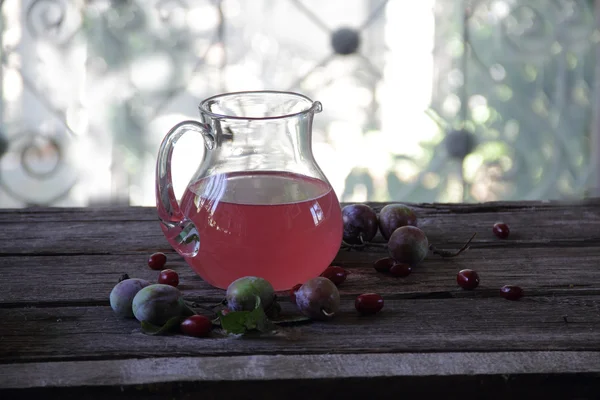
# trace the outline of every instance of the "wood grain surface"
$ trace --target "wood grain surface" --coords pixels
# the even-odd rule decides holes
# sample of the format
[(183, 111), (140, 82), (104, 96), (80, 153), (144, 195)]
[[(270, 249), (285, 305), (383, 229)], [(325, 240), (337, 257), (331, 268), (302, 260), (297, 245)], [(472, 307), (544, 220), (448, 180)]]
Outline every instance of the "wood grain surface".
[[(600, 387), (600, 198), (577, 203), (537, 202), (465, 204), (412, 204), (430, 241), (442, 248), (458, 248), (474, 233), (478, 233), (469, 250), (457, 258), (443, 259), (432, 254), (407, 278), (396, 278), (375, 272), (371, 263), (387, 255), (384, 247), (339, 252), (334, 263), (344, 266), (351, 273), (341, 286), (342, 312), (331, 322), (314, 322), (280, 329), (277, 334), (228, 337), (217, 332), (205, 340), (176, 335), (150, 337), (141, 333), (137, 321), (117, 318), (108, 305), (108, 294), (122, 273), (154, 281), (158, 273), (145, 265), (150, 253), (163, 250), (168, 256), (168, 266), (179, 272), (185, 298), (208, 305), (222, 299), (225, 291), (207, 286), (170, 247), (162, 235), (154, 208), (40, 209), (0, 210), (0, 397), (42, 396), (47, 398), (92, 395), (129, 398), (169, 394), (181, 398), (201, 396), (208, 398), (226, 389), (237, 398), (253, 398), (251, 389), (260, 382), (274, 395), (297, 396), (299, 388), (308, 387), (330, 397), (343, 381), (349, 399), (364, 393), (364, 388), (396, 388), (380, 392), (380, 398), (396, 397), (403, 388), (436, 395), (436, 386), (465, 382), (484, 388), (485, 398), (498, 398), (502, 395), (588, 396)], [(356, 295), (372, 291), (384, 295), (385, 310), (371, 318), (358, 315), (353, 306)], [(482, 282), (475, 291), (465, 291), (456, 286), (456, 273), (463, 268), (477, 269)], [(516, 303), (500, 298), (499, 287), (512, 283), (524, 288), (526, 296)], [(497, 239), (490, 230), (494, 222), (501, 220), (511, 225), (511, 236), (506, 240)], [(280, 297), (285, 312), (296, 312), (283, 292)], [(555, 386), (560, 382), (572, 392), (562, 391)], [(440, 394), (465, 394), (458, 389)], [(385, 204), (371, 204), (377, 211)], [(84, 391), (92, 387), (104, 387), (95, 391)], [(288, 392), (277, 383), (285, 382)], [(379, 234), (374, 241), (384, 242)]]

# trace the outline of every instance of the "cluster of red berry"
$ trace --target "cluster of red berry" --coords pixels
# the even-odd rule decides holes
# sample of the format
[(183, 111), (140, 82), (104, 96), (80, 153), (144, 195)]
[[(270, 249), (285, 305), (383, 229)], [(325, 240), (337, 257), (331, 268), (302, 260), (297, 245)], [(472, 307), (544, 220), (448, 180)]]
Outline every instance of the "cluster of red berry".
[(175, 287), (179, 286), (179, 277), (176, 271), (169, 269), (163, 269), (166, 263), (167, 259), (166, 255), (162, 252), (158, 252), (151, 255), (148, 260), (148, 265), (151, 269), (156, 270), (161, 270), (158, 279), (158, 283), (165, 284)]
[[(208, 335), (212, 329), (213, 323), (209, 318), (203, 315), (194, 315), (187, 318), (179, 324), (181, 332), (187, 335), (197, 337), (204, 337)], [(179, 275), (172, 269), (163, 269), (167, 262), (167, 258), (165, 254), (161, 252), (158, 252), (151, 255), (148, 260), (148, 267), (154, 270), (161, 270), (158, 279), (158, 283), (169, 285), (175, 287), (179, 286)]]
[[(459, 271), (456, 279), (459, 286), (466, 290), (474, 290), (479, 284), (479, 277), (476, 271), (469, 269), (464, 269)], [(518, 300), (524, 295), (523, 290), (518, 286), (510, 285), (501, 286), (500, 292), (501, 296), (508, 300)], [(503, 222), (498, 222), (493, 225), (492, 231), (494, 235), (501, 239), (505, 239), (508, 238), (510, 231), (508, 225)]]
[[(410, 275), (413, 269), (410, 264), (403, 262), (399, 262), (391, 257), (385, 257), (374, 262), (373, 266), (377, 272), (389, 274), (395, 277), (406, 277)], [(376, 293), (366, 293), (358, 296), (355, 301), (355, 308), (362, 314), (376, 314), (383, 308), (384, 302), (382, 296)], [(478, 273), (471, 269), (464, 269), (459, 271), (456, 277), (456, 281), (459, 286), (466, 290), (472, 290), (478, 287), (480, 280)], [(343, 283), (348, 275), (348, 271), (341, 267), (332, 265), (325, 270), (321, 276), (328, 278), (337, 286)], [(500, 295), (504, 298), (510, 300), (518, 300), (524, 295), (523, 291), (519, 286), (509, 285), (505, 285), (500, 290)], [(494, 235), (501, 239), (508, 238), (510, 231), (508, 225), (503, 222), (498, 222), (493, 225), (492, 231)], [(298, 283), (291, 291), (290, 295), (292, 302), (296, 302), (295, 293), (302, 286)], [(416, 217), (404, 208), (402, 211), (405, 215), (413, 215), (410, 222), (416, 224)], [(367, 206), (361, 205), (360, 212), (364, 214), (371, 210)], [(366, 239), (372, 239), (372, 232)], [(397, 226), (387, 230), (398, 229)], [(353, 227), (360, 226), (356, 222)], [(369, 243), (363, 239), (361, 243)], [(358, 205), (355, 205), (353, 209), (356, 210)], [(389, 232), (386, 232), (388, 237), (390, 236)], [(396, 210), (401, 208), (397, 207)]]
[[(411, 265), (404, 263), (399, 263), (389, 256), (376, 261), (373, 265), (376, 271), (383, 273), (388, 273), (396, 277), (407, 277), (412, 271)], [(478, 287), (480, 281), (478, 273), (471, 269), (463, 269), (458, 272), (456, 279), (458, 285), (465, 290), (472, 290)], [(500, 290), (501, 296), (509, 300), (519, 300), (523, 295), (523, 291), (520, 287), (512, 285), (505, 285)], [(507, 239), (510, 231), (507, 224), (503, 222), (498, 222), (493, 225), (492, 231), (494, 235), (501, 239)]]
[[(179, 283), (179, 277), (176, 271), (164, 268), (168, 259), (164, 253), (158, 252), (151, 255), (148, 260), (148, 265), (151, 269), (160, 271), (158, 283), (177, 287)], [(411, 263), (399, 261), (391, 256), (377, 260), (373, 265), (376, 271), (389, 274), (396, 277), (408, 277), (413, 269)], [(202, 315), (194, 315), (181, 322), (180, 331), (187, 335), (199, 337), (207, 336), (212, 329), (213, 324), (210, 319)], [(364, 315), (370, 315), (375, 314), (382, 310), (384, 303), (383, 297), (376, 293), (365, 293), (358, 296), (355, 300), (355, 307), (358, 312)], [(478, 287), (480, 280), (477, 272), (470, 269), (463, 269), (458, 272), (456, 279), (458, 285), (466, 290), (472, 290)], [(331, 285), (334, 292), (337, 285), (338, 286), (345, 282), (349, 272), (341, 266), (331, 265), (320, 276), (329, 280), (336, 286)], [(405, 207), (395, 207), (393, 210), (397, 218), (392, 222), (396, 224), (410, 223), (416, 225), (416, 217)], [(517, 286), (507, 285), (502, 287), (500, 292), (503, 297), (510, 300), (517, 300), (523, 296), (523, 290)], [(493, 225), (492, 231), (498, 238), (505, 239), (509, 237), (509, 228), (507, 224), (499, 222)], [(303, 285), (299, 284), (290, 290), (290, 296), (293, 303), (297, 303), (297, 293)], [(358, 241), (361, 245), (368, 244), (368, 240), (372, 239), (371, 234), (365, 238), (358, 232)], [(393, 227), (389, 232), (385, 231), (386, 236), (392, 237), (399, 227)], [(345, 242), (352, 241), (352, 237), (346, 234)], [(406, 215), (411, 216), (410, 221), (406, 221)], [(397, 217), (401, 211), (401, 218)]]

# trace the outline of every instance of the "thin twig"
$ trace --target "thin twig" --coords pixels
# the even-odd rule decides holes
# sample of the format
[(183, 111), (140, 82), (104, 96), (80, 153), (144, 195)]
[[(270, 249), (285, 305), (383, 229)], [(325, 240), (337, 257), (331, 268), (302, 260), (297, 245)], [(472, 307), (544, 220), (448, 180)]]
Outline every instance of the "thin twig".
[(216, 316), (218, 315), (217, 310), (218, 307), (225, 305), (226, 300), (225, 299), (219, 303), (211, 305), (203, 305), (197, 302), (184, 300), (186, 301), (183, 302), (190, 308), (194, 311), (198, 309), (209, 312), (212, 315)]
[(358, 244), (352, 244), (345, 242), (347, 241), (342, 240), (341, 249), (344, 249), (349, 251), (353, 249), (358, 250), (362, 250), (369, 247), (383, 248), (387, 247), (387, 243), (376, 243), (365, 241), (364, 240), (361, 233), (358, 239), (362, 242)]
[(475, 232), (463, 247), (457, 251), (443, 250), (445, 249), (438, 249), (433, 246), (433, 244), (429, 246), (430, 250), (435, 254), (448, 258), (449, 257), (455, 257), (462, 253), (464, 251), (468, 249), (471, 242), (476, 235), (476, 233)]

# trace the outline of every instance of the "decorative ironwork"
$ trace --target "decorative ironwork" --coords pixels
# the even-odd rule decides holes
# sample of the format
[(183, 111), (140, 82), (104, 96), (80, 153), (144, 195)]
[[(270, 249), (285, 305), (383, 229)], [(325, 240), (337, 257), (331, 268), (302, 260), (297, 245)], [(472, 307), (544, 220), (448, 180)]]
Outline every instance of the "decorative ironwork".
[(348, 28), (340, 28), (332, 33), (331, 42), (334, 52), (341, 55), (347, 55), (355, 53), (358, 49), (360, 42), (360, 36), (358, 31), (354, 29)]
[(15, 157), (6, 156), (4, 160), (0, 172), (0, 181), (3, 190), (10, 194), (14, 198), (26, 205), (39, 205), (52, 204), (68, 196), (70, 191), (77, 181), (77, 166), (70, 162), (64, 155), (69, 139), (64, 137), (57, 133), (46, 133), (25, 131), (17, 133), (11, 141), (11, 152)]
[(79, 28), (79, 13), (74, 8), (72, 1), (64, 0), (35, 0), (27, 7), (25, 19), (27, 30), (31, 36), (37, 40), (51, 41), (58, 45), (63, 45), (69, 42), (76, 34)]
[(448, 132), (444, 140), (447, 152), (450, 157), (462, 160), (474, 151), (476, 144), (476, 140), (474, 136), (471, 132), (464, 129), (460, 129), (458, 130), (452, 130)]
[[(316, 8), (311, 0), (258, 1), (110, 0), (81, 1), (57, 0), (7, 0), (0, 3), (6, 17), (2, 47), (2, 71), (15, 79), (0, 79), (4, 83), (1, 115), (6, 140), (0, 139), (0, 204), (86, 204), (94, 199), (80, 197), (87, 184), (103, 186), (109, 200), (125, 198), (133, 204), (153, 204), (153, 166), (163, 120), (195, 115), (198, 100), (219, 92), (245, 89), (276, 88), (299, 91), (324, 102), (325, 110), (315, 122), (316, 153), (342, 200), (471, 201), (581, 197), (593, 185), (600, 172), (594, 169), (593, 135), (597, 135), (596, 50), (600, 40), (596, 29), (594, 3), (590, 0), (465, 0), (462, 4), (449, 0), (414, 2), (378, 0), (330, 1)], [(431, 100), (420, 119), (410, 97), (424, 97), (429, 81), (411, 88), (411, 77), (394, 77), (397, 69), (408, 75), (429, 68), (413, 58), (428, 42), (433, 47)], [(426, 33), (435, 36), (431, 42), (424, 40)], [(21, 28), (20, 42), (13, 34)], [(94, 149), (86, 158), (79, 153)], [(410, 112), (393, 109), (410, 106)]]

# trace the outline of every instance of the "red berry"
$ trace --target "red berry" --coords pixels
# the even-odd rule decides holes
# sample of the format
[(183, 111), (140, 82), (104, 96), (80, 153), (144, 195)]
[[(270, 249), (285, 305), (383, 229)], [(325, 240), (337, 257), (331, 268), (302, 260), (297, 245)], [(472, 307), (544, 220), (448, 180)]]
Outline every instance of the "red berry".
[(358, 296), (355, 301), (355, 306), (356, 310), (362, 314), (366, 315), (375, 314), (379, 312), (384, 306), (384, 301), (381, 295), (374, 293), (366, 293)]
[(376, 271), (381, 272), (389, 272), (391, 268), (394, 264), (395, 262), (392, 258), (386, 257), (387, 258), (382, 258), (376, 261), (373, 265)]
[(337, 266), (329, 266), (320, 276), (327, 278), (333, 282), (337, 286), (344, 282), (347, 276), (347, 272), (344, 268)]
[(498, 238), (505, 239), (509, 236), (510, 231), (508, 225), (502, 222), (496, 222), (493, 227), (493, 231), (494, 235), (498, 237)]
[(290, 298), (293, 304), (296, 304), (296, 293), (298, 290), (302, 285), (303, 284), (296, 284), (295, 287), (294, 285), (290, 291)]
[(508, 300), (519, 300), (524, 294), (523, 289), (518, 286), (508, 285), (506, 285), (501, 288), (501, 296)]
[(151, 269), (156, 270), (161, 270), (164, 266), (166, 264), (167, 258), (165, 254), (160, 252), (156, 252), (158, 253), (154, 253), (149, 257), (148, 261), (148, 265)]
[(456, 278), (457, 284), (466, 290), (472, 290), (476, 288), (479, 284), (479, 277), (477, 272), (473, 270), (469, 269), (464, 269), (459, 271)]
[(212, 321), (208, 318), (202, 315), (193, 315), (184, 320), (180, 325), (180, 328), (183, 333), (190, 336), (199, 337), (203, 337), (207, 336), (210, 332), (212, 328)]
[(412, 271), (412, 267), (410, 265), (403, 263), (393, 264), (389, 271), (391, 275), (398, 277), (406, 277), (410, 275)]
[(179, 278), (178, 273), (171, 269), (166, 269), (161, 271), (159, 276), (158, 279), (158, 283), (170, 285), (174, 287), (177, 287), (179, 283)]

